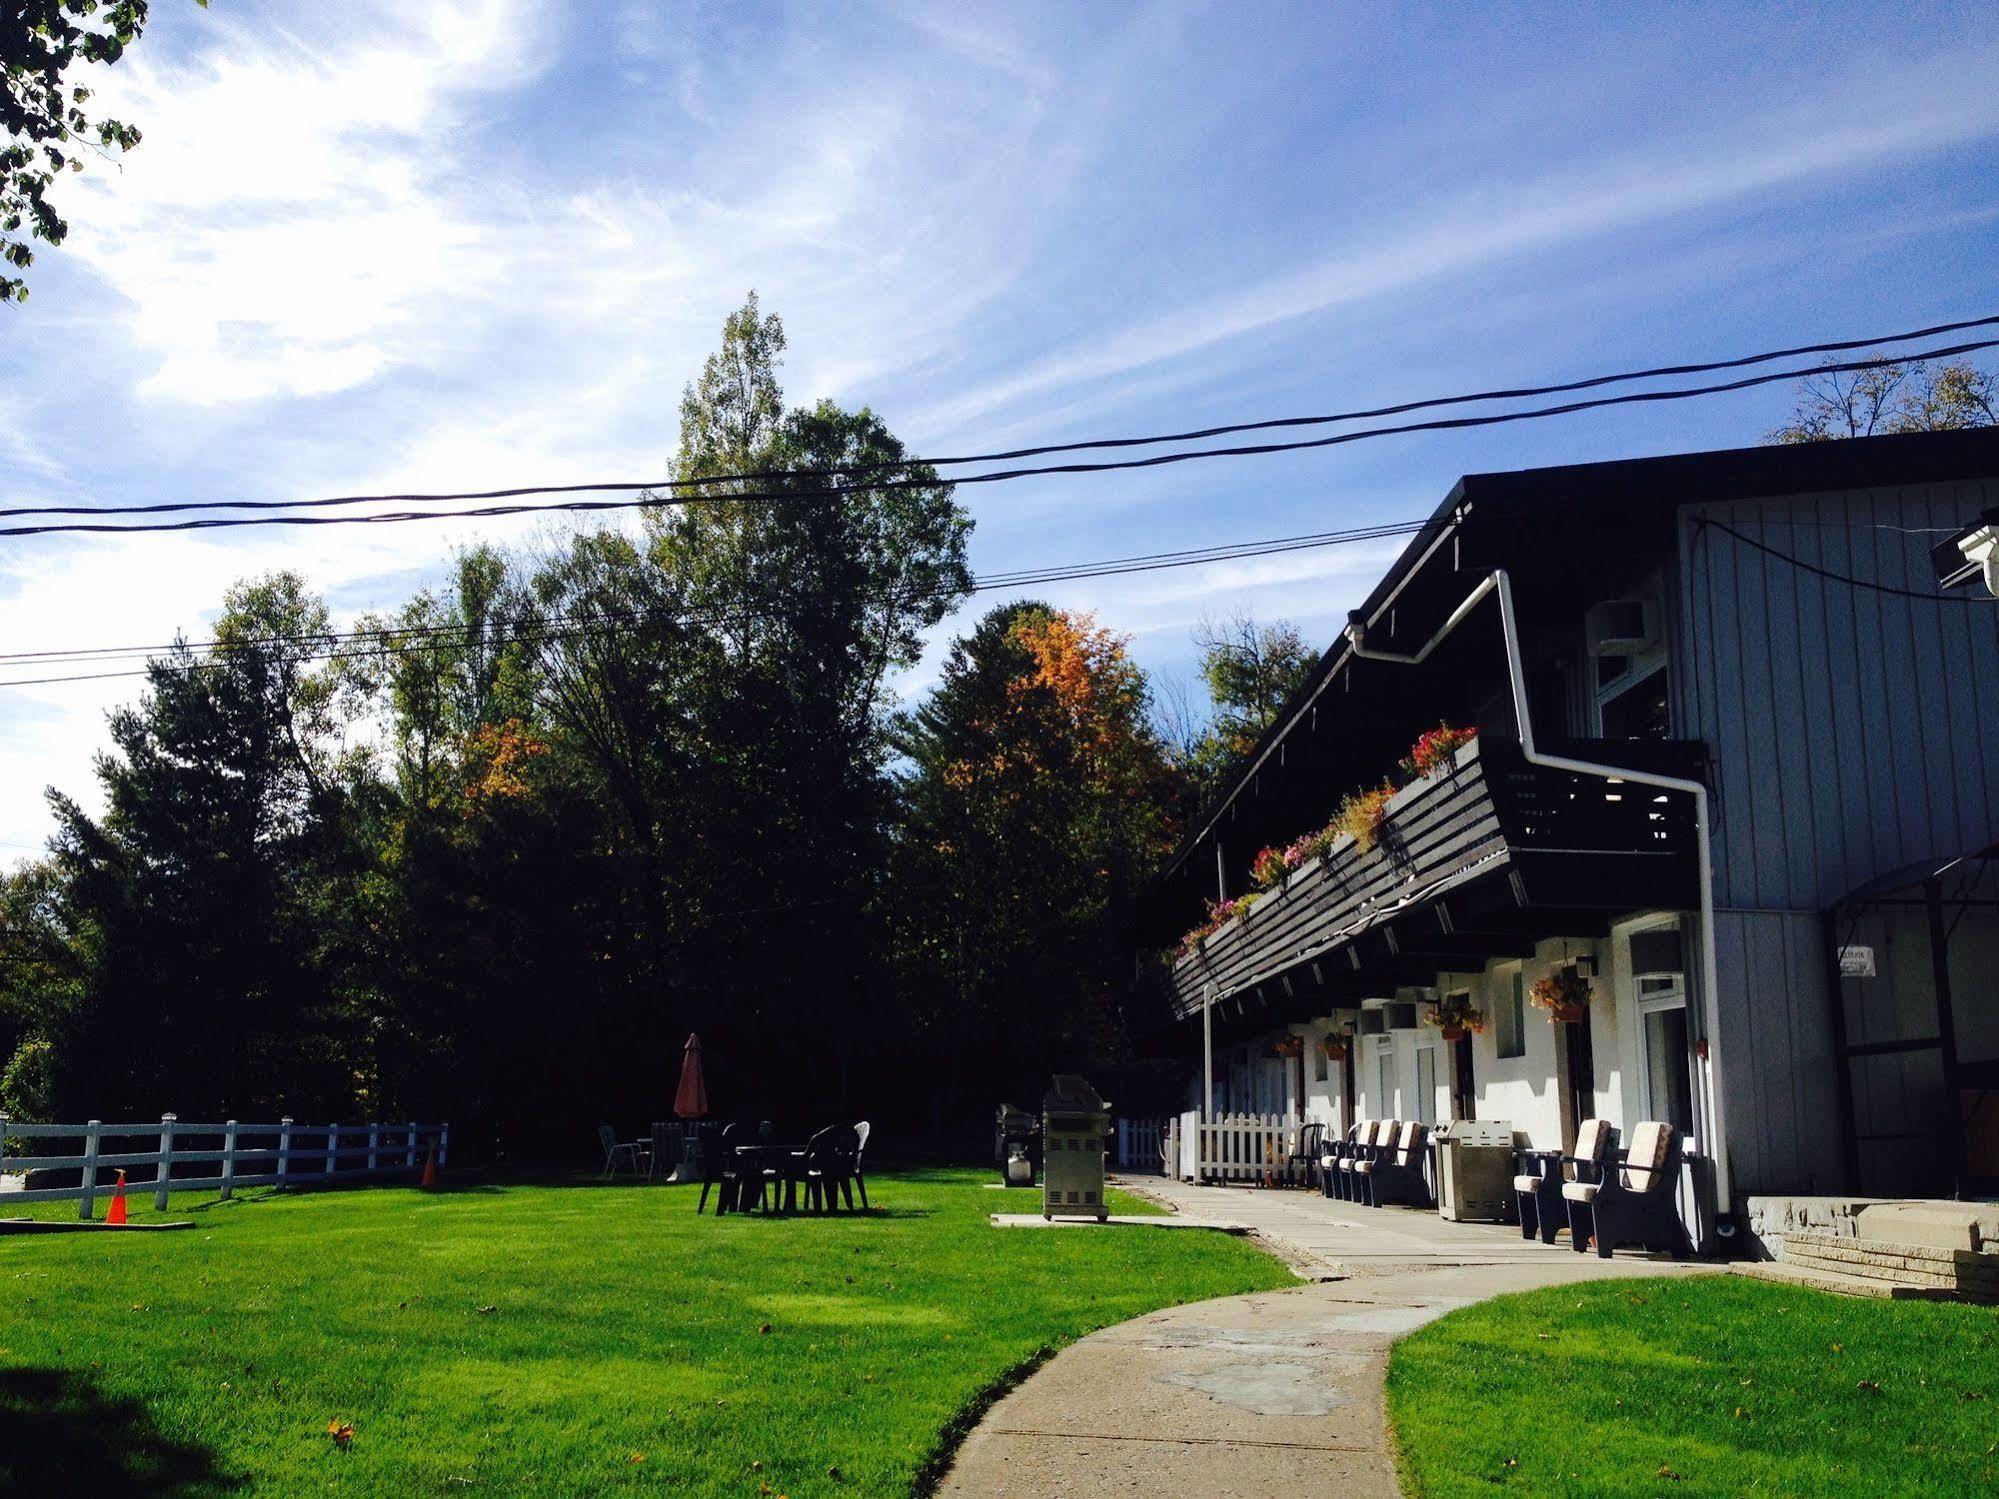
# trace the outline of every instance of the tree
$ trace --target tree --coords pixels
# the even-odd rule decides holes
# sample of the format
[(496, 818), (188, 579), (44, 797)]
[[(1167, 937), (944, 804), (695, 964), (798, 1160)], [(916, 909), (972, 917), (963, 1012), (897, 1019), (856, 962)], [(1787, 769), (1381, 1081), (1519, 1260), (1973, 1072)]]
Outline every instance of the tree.
[(1119, 1002), (1129, 978), (1119, 938), (1138, 889), (1171, 847), (1177, 779), (1151, 726), (1147, 684), (1122, 638), (1083, 616), (1024, 601), (994, 609), (950, 649), (937, 690), (899, 721), (898, 831), (885, 912), (897, 955), (902, 1014), (939, 1084), (933, 1100), (942, 1119), (966, 1119), (971, 1102), (1018, 1086), (1050, 1064), (1089, 1070), (1121, 1056), (1125, 1043)]
[[(280, 573), (230, 589), (211, 654), (199, 662), (185, 645), (149, 665), (145, 697), (110, 718), (114, 751), (96, 762), (108, 807), (100, 819), (51, 792), (60, 829), (51, 843), (57, 880), (31, 908), (35, 963), (8, 962), (0, 989), (36, 999), (29, 1040), (48, 1047), (45, 1092), (61, 1112), (143, 1117), (164, 1108), (208, 1115), (330, 1108), (348, 1099), (354, 1029), (342, 1017), (354, 852), (347, 835), (348, 782), (358, 761), (345, 747), (346, 707), (335, 666), (313, 662), (329, 632), (326, 610), (295, 575)], [(64, 992), (54, 992), (44, 974), (62, 974)]]
[(871, 975), (877, 959), (862, 918), (883, 866), (890, 676), (918, 661), (925, 635), (971, 587), (965, 554), (972, 521), (931, 467), (917, 462), (872, 410), (848, 411), (829, 401), (787, 411), (777, 373), (786, 342), (781, 320), (761, 312), (754, 294), (724, 323), (722, 345), (683, 396), (676, 479), (695, 485), (650, 517), (653, 564), (675, 579), (688, 615), (722, 647), (717, 691), (707, 694), (699, 716), (713, 767), (727, 780), (714, 805), (735, 819), (733, 832), (718, 821), (713, 836), (738, 856), (733, 867), (716, 868), (717, 911), (758, 908), (765, 916), (714, 933), (710, 958), (740, 989), (735, 1003), (817, 1053), (819, 1074), (848, 1087), (859, 1038), (875, 1020)]
[(1293, 624), (1282, 619), (1263, 626), (1241, 612), (1220, 620), (1202, 619), (1192, 635), (1201, 653), (1199, 671), (1212, 705), (1206, 729), (1189, 733), (1184, 704), (1175, 710), (1176, 735), (1185, 746), (1181, 759), (1198, 797), (1205, 799), (1219, 792), (1235, 764), (1245, 756), (1315, 669), (1318, 659)]
[[(0, 14), (0, 70), (6, 81), (0, 92), (0, 129), (6, 137), (0, 161), (0, 265), (24, 271), (35, 259), (26, 235), (59, 246), (69, 230), (49, 200), (48, 192), (61, 171), (82, 171), (87, 149), (106, 155), (138, 146), (140, 130), (113, 118), (91, 120), (86, 109), (92, 91), (68, 78), (76, 63), (114, 65), (140, 34), (148, 17), (148, 0), (18, 0)], [(0, 302), (26, 299), (25, 281), (0, 269)]]
[(1797, 443), (1881, 434), (1963, 429), (1999, 425), (1999, 373), (1982, 371), (1962, 359), (1939, 365), (1917, 360), (1856, 371), (1820, 371), (1800, 381), (1797, 401), (1790, 420), (1766, 433), (1766, 443)]

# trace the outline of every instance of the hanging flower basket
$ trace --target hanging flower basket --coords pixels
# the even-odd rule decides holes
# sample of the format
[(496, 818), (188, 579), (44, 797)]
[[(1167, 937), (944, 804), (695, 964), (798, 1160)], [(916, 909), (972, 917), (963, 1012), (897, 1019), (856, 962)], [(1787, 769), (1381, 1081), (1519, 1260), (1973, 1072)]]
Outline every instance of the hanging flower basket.
[(1454, 995), (1427, 1006), (1423, 1015), (1425, 1023), (1437, 1027), (1443, 1040), (1449, 1042), (1460, 1041), (1467, 1033), (1482, 1033), (1487, 1020), (1483, 1012), (1472, 1007), (1466, 995)]
[(1548, 1014), (1551, 1023), (1578, 1024), (1585, 1019), (1591, 994), (1591, 984), (1571, 965), (1557, 969), (1535, 982), (1529, 992), (1530, 1001)]
[(1273, 1055), (1285, 1058), (1298, 1057), (1303, 1055), (1304, 1044), (1302, 1036), (1290, 1035), (1277, 1038), (1272, 1044)]

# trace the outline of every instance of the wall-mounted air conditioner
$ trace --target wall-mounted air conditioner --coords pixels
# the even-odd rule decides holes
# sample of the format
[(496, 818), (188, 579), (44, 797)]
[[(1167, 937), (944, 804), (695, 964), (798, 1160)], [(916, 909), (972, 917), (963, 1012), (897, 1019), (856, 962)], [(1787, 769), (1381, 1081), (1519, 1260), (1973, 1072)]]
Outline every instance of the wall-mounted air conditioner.
[(1407, 1002), (1395, 1002), (1385, 1007), (1388, 1028), (1392, 1030), (1414, 1030), (1418, 1024), (1417, 1004)]
[(1585, 635), (1591, 656), (1628, 656), (1639, 655), (1657, 645), (1659, 638), (1658, 606), (1650, 600), (1627, 599), (1606, 601), (1593, 606), (1585, 616)]
[(1378, 1008), (1361, 1010), (1359, 1017), (1358, 1033), (1362, 1035), (1382, 1035), (1386, 1028), (1384, 1011)]

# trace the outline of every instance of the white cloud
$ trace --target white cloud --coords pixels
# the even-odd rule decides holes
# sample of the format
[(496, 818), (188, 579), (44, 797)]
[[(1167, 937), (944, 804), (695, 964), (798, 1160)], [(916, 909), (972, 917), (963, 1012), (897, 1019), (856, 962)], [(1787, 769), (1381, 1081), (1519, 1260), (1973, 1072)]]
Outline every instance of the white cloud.
[(1600, 161), (1585, 160), (1552, 172), (1467, 189), (1400, 225), (1378, 225), (1354, 247), (1247, 287), (1236, 286), (1094, 336), (998, 380), (950, 395), (918, 415), (923, 426), (955, 430), (1032, 396), (1107, 380), (1192, 354), (1263, 329), (1379, 298), (1500, 260), (1742, 199), (1828, 174), (1859, 169), (1989, 136), (1999, 129), (1999, 95), (1978, 83), (1999, 71), (1999, 49), (1989, 48), (1870, 78), (1842, 98), (1840, 118), (1826, 122), (1822, 104), (1735, 122)]
[(143, 123), (144, 142), (115, 168), (96, 167), (75, 185), (70, 250), (130, 301), (132, 339), (159, 360), (140, 394), (204, 405), (344, 391), (422, 353), (418, 328), (435, 320), (441, 304), (492, 299), (511, 254), (503, 225), (477, 218), (437, 186), (455, 159), (442, 145), (470, 99), (514, 86), (530, 74), (536, 29), (527, 6), (484, 0), (480, 3), (342, 9), (346, 42), (217, 20), (212, 46), (178, 67), (159, 62), (144, 47), (105, 77), (95, 108)]

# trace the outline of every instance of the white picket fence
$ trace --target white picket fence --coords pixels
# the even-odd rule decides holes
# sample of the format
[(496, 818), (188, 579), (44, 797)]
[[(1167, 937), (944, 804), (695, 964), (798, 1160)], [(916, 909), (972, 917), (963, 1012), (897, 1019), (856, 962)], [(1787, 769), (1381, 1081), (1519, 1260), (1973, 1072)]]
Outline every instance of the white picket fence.
[[(75, 1184), (0, 1192), (0, 1214), (9, 1204), (77, 1200), (80, 1220), (92, 1220), (96, 1199), (112, 1190), (118, 1170), (127, 1171), (129, 1187), (152, 1187), (156, 1209), (165, 1211), (169, 1190), (214, 1190), (225, 1200), (238, 1188), (257, 1186), (307, 1186), (421, 1170), (434, 1146), (440, 1167), (448, 1160), (449, 1124), (391, 1123), (309, 1125), (286, 1118), (276, 1123), (190, 1123), (169, 1114), (143, 1123), (29, 1124), (0, 1118), (0, 1176), (43, 1170), (77, 1174)], [(6, 1155), (10, 1141), (82, 1141), (81, 1148), (61, 1155)], [(214, 1175), (189, 1174), (187, 1166), (216, 1165)], [(150, 1174), (133, 1183), (128, 1176), (134, 1168), (150, 1168)], [(149, 1149), (128, 1148), (142, 1140), (152, 1142)]]
[(1286, 1166), (1287, 1157), (1296, 1150), (1303, 1121), (1296, 1114), (1221, 1114), (1203, 1126), (1197, 1111), (1186, 1111), (1168, 1125), (1162, 1150), (1175, 1176), (1196, 1182), (1231, 1181), (1295, 1185), (1303, 1179), (1303, 1167)]
[(1120, 1119), (1116, 1123), (1113, 1168), (1126, 1173), (1160, 1175), (1165, 1171), (1163, 1152), (1171, 1126), (1170, 1121), (1160, 1118)]

